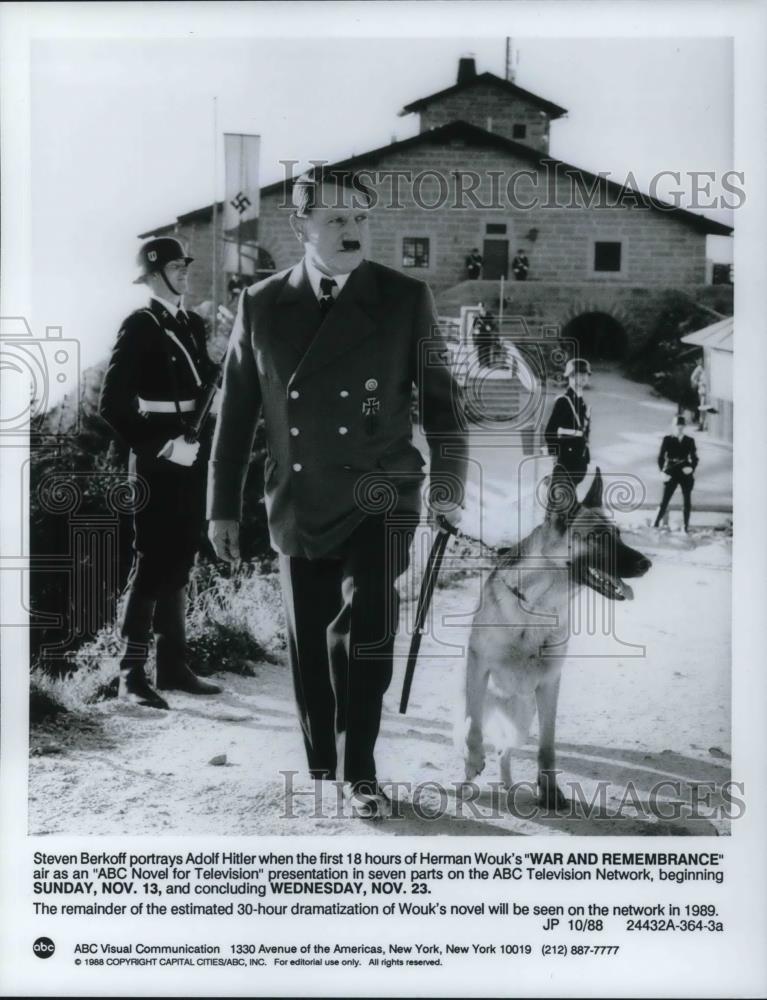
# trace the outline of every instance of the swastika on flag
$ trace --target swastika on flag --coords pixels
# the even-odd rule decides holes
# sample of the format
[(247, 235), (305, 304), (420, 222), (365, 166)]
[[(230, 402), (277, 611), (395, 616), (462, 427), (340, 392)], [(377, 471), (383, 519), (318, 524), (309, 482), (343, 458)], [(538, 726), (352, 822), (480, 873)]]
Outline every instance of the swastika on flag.
[(242, 215), (251, 205), (251, 201), (244, 192), (239, 192), (235, 197), (230, 200), (230, 204)]

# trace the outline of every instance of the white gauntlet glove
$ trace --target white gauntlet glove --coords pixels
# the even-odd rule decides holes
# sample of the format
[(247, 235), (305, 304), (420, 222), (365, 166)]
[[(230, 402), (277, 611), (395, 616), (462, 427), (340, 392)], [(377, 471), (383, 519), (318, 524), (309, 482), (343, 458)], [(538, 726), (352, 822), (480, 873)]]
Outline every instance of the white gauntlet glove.
[(178, 465), (189, 467), (195, 462), (200, 445), (199, 442), (187, 443), (183, 435), (168, 442), (158, 455)]

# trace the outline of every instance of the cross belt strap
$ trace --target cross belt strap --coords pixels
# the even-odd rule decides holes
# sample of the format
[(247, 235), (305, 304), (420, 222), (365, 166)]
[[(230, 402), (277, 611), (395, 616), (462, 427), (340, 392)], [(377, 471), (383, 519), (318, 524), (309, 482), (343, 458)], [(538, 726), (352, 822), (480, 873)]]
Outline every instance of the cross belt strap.
[(197, 404), (195, 400), (181, 400), (177, 402), (174, 400), (169, 401), (161, 400), (145, 400), (139, 397), (138, 400), (139, 413), (164, 413), (193, 412)]
[[(563, 396), (569, 404), (578, 428), (580, 430), (582, 429), (583, 425), (581, 418), (575, 405), (570, 397), (565, 393)], [(586, 405), (586, 421), (590, 421), (590, 408)]]

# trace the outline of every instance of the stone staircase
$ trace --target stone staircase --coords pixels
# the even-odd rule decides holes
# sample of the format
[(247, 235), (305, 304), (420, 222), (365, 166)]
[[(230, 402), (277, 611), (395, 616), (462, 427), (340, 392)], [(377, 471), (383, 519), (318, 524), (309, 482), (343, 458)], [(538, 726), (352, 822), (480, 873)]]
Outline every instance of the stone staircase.
[(542, 409), (545, 405), (545, 382), (532, 375), (530, 368), (522, 370), (516, 358), (500, 354), (488, 365), (479, 365), (475, 350), (457, 352), (454, 363), (454, 373), (464, 391), (464, 411), (470, 424), (480, 433), (483, 429), (496, 433), (500, 431), (507, 437), (518, 437), (524, 454), (533, 454), (540, 442), (533, 428), (540, 426)]

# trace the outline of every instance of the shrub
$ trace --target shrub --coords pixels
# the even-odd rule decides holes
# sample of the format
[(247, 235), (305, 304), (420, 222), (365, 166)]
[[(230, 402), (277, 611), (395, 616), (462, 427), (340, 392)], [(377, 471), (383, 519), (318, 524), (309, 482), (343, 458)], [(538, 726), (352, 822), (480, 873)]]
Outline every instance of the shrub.
[(204, 564), (196, 568), (191, 587), (187, 622), (190, 665), (202, 674), (224, 669), (236, 673), (252, 673), (252, 662), (260, 660), (273, 661), (286, 644), (284, 619), (277, 576), (269, 570), (269, 563), (256, 561), (245, 565), (237, 574), (224, 575), (212, 564)]
[[(253, 675), (256, 662), (275, 662), (286, 645), (283, 613), (278, 582), (268, 561), (246, 564), (239, 573), (227, 576), (221, 574), (215, 565), (204, 563), (195, 568), (190, 587), (190, 597), (187, 614), (188, 663), (197, 673), (208, 674), (219, 671)], [(105, 628), (91, 641), (68, 653), (53, 664), (40, 659), (32, 669), (30, 681), (30, 722), (34, 725), (51, 719), (62, 713), (81, 712), (96, 703), (117, 697), (121, 640), (116, 627)], [(148, 670), (153, 667), (153, 653), (148, 662)]]
[(701, 354), (700, 349), (682, 342), (682, 337), (715, 321), (710, 312), (703, 308), (683, 293), (669, 291), (662, 296), (646, 341), (641, 350), (628, 360), (625, 372), (630, 378), (651, 384), (657, 392), (683, 407), (694, 408), (697, 404), (696, 396), (690, 385), (690, 376)]

